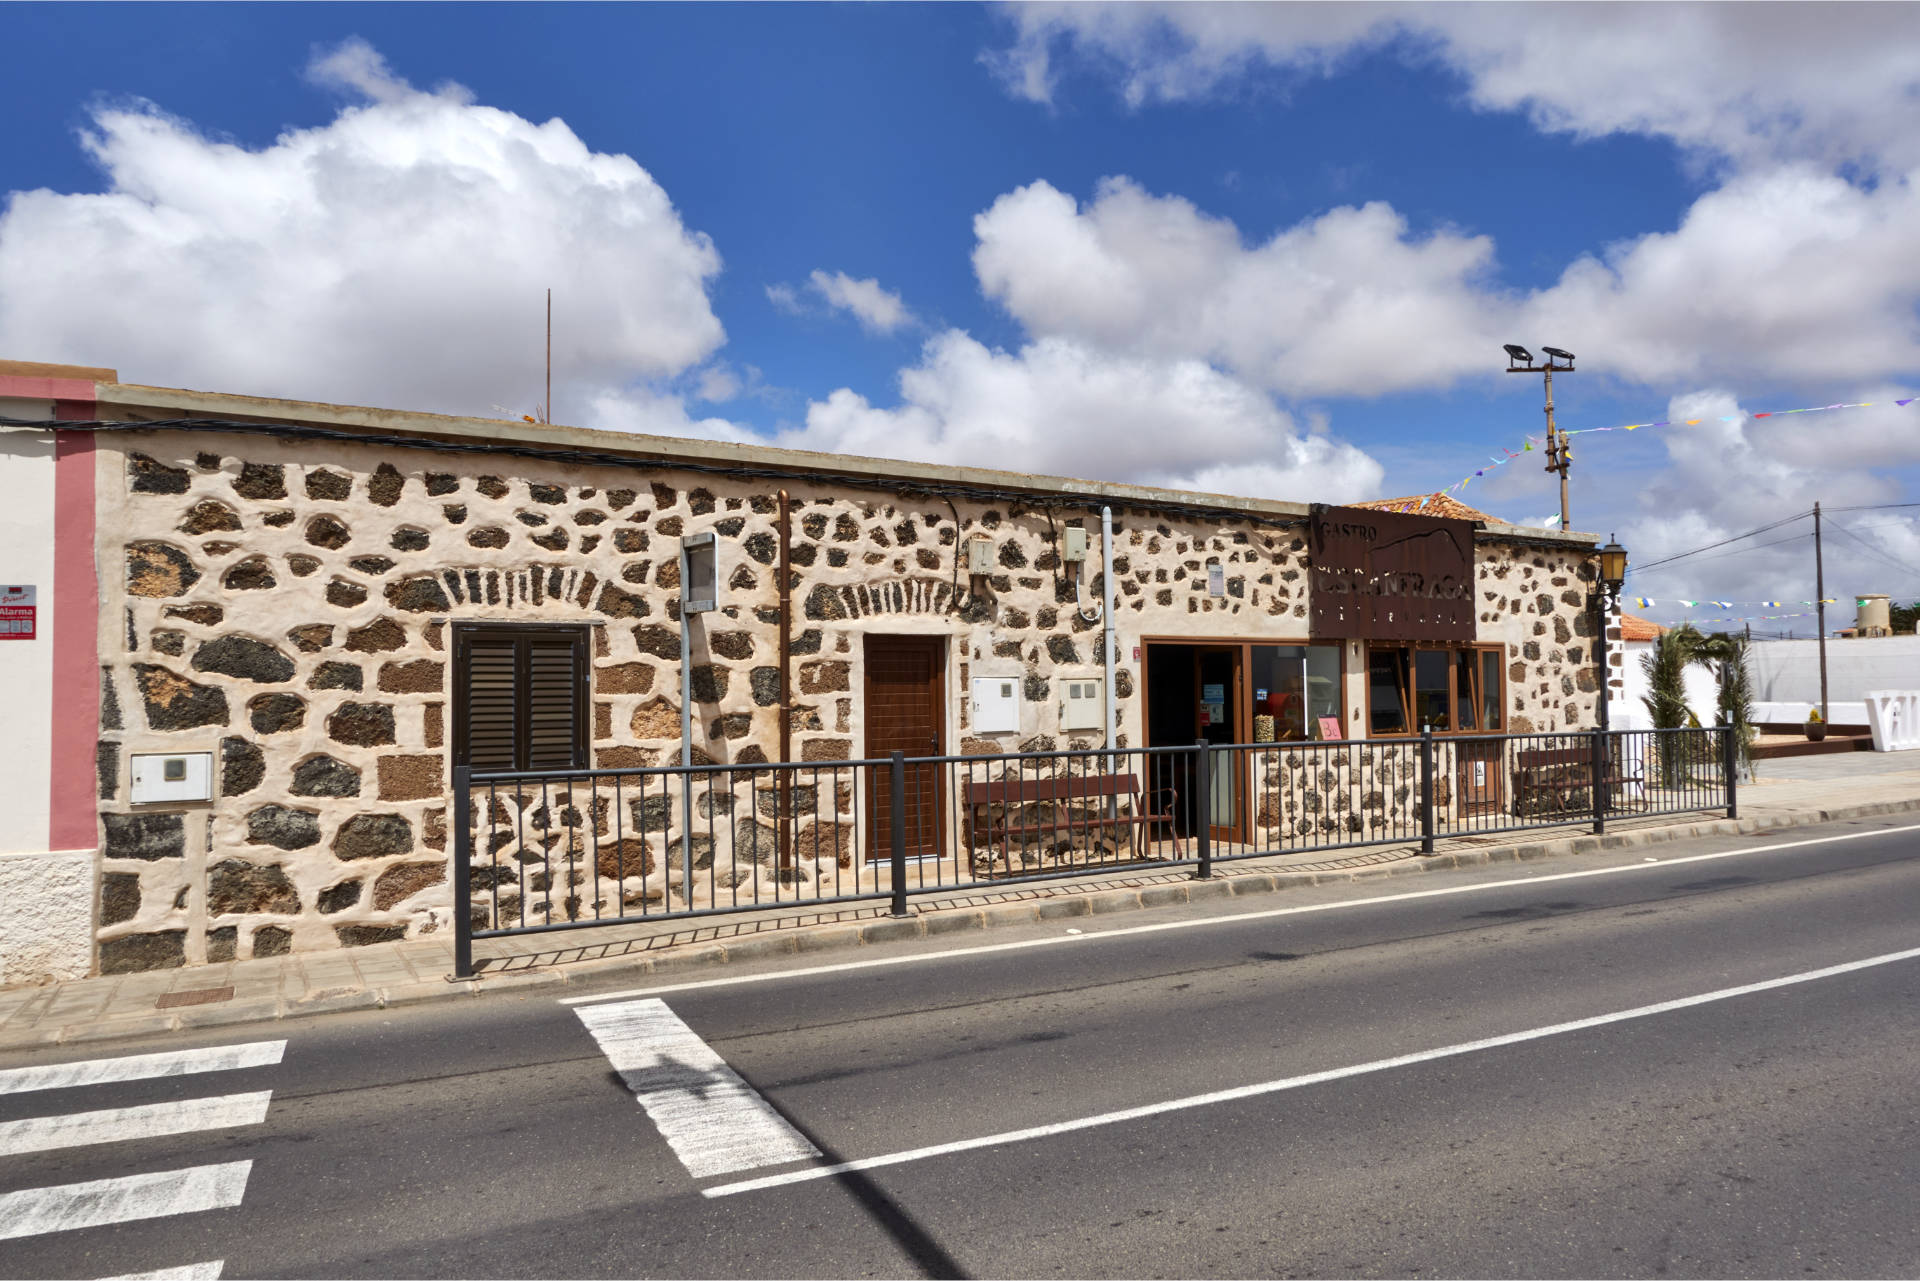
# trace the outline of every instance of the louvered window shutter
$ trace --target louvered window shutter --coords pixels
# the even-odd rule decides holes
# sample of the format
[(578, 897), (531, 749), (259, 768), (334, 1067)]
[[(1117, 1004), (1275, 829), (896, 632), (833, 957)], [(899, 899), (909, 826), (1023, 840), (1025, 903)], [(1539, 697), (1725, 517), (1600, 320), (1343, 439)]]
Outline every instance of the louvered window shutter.
[(488, 625), (456, 627), (454, 636), (458, 665), (455, 694), (455, 762), (467, 764), (477, 771), (562, 769), (586, 766), (587, 667), (587, 633), (579, 627)]

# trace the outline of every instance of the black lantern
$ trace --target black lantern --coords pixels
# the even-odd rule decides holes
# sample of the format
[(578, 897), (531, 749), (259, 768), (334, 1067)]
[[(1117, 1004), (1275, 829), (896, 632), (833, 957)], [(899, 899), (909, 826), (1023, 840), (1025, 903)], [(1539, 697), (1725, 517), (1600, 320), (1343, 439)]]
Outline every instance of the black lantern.
[(1597, 549), (1601, 590), (1596, 601), (1599, 615), (1594, 653), (1599, 668), (1600, 696), (1597, 709), (1599, 728), (1604, 732), (1609, 729), (1610, 671), (1607, 638), (1612, 612), (1616, 607), (1627, 569), (1628, 557), (1627, 550), (1610, 537), (1609, 543)]
[(1628, 556), (1626, 549), (1613, 540), (1598, 550), (1600, 579), (1610, 600), (1617, 599), (1623, 583), (1627, 568)]

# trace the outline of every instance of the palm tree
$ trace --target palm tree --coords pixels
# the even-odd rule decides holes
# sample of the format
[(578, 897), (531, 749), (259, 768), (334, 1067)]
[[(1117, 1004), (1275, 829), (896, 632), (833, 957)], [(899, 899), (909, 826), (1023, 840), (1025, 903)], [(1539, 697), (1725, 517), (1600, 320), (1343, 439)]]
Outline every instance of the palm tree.
[(1748, 778), (1752, 777), (1752, 745), (1756, 732), (1751, 722), (1752, 689), (1747, 664), (1747, 641), (1742, 637), (1718, 631), (1706, 638), (1700, 648), (1700, 659), (1714, 666), (1717, 678), (1716, 719), (1734, 734), (1739, 765)]
[[(1642, 667), (1648, 681), (1649, 692), (1642, 700), (1657, 731), (1684, 728), (1692, 716), (1686, 700), (1685, 675), (1687, 668), (1700, 659), (1707, 639), (1688, 622), (1664, 632), (1655, 642), (1653, 650), (1642, 657)], [(1684, 766), (1679, 734), (1656, 734), (1662, 781), (1667, 786), (1678, 786)]]

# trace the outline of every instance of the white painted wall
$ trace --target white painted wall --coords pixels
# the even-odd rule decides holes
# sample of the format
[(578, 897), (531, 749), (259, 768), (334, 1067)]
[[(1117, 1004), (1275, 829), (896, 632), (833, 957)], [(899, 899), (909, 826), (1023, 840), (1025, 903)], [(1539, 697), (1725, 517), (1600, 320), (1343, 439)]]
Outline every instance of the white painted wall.
[[(48, 847), (53, 636), (51, 632), (54, 562), (54, 449), (52, 433), (0, 428), (0, 582), (35, 585), (38, 597), (38, 636), (33, 641), (0, 641), (0, 793), (0, 854), (45, 852)], [(52, 402), (0, 398), (0, 415), (44, 420), (52, 417)]]
[[(1862, 703), (1870, 690), (1920, 690), (1920, 636), (1905, 635), (1873, 638), (1828, 638), (1827, 645), (1829, 703)], [(1802, 704), (1800, 715), (1819, 703), (1818, 641), (1810, 640), (1755, 641), (1751, 647), (1750, 669), (1756, 702)], [(1846, 724), (1837, 713), (1829, 720)]]
[[(1625, 665), (1616, 670), (1625, 688), (1613, 691), (1609, 712), (1610, 723), (1614, 728), (1627, 729), (1652, 728), (1652, 721), (1643, 701), (1649, 692), (1650, 685), (1643, 671), (1642, 658), (1652, 653), (1655, 647), (1653, 642), (1636, 641), (1627, 643), (1613, 642), (1611, 647), (1624, 649)], [(1713, 726), (1716, 716), (1717, 688), (1713, 672), (1705, 665), (1694, 665), (1684, 674), (1688, 705), (1703, 726)]]

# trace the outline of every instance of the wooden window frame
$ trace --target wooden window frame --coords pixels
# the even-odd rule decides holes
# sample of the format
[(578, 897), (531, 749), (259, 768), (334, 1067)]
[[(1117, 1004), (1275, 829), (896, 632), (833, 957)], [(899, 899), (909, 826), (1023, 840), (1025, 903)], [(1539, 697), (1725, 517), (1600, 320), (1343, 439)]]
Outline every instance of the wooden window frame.
[[(1465, 651), (1473, 654), (1471, 688), (1476, 726), (1470, 729), (1447, 728), (1433, 730), (1435, 736), (1454, 736), (1505, 732), (1477, 725), (1486, 707), (1480, 676), (1484, 669), (1483, 654), (1494, 653), (1501, 659), (1493, 665), (1501, 687), (1498, 693), (1503, 727), (1507, 719), (1505, 706), (1506, 684), (1504, 661), (1505, 647), (1497, 642), (1456, 645), (1406, 643), (1402, 644), (1368, 644), (1365, 648), (1368, 675), (1364, 716), (1369, 738), (1398, 738), (1419, 736), (1420, 730), (1414, 719), (1414, 662), (1412, 656), (1415, 652), (1441, 652), (1449, 654), (1447, 696), (1450, 719), (1457, 715), (1459, 704), (1459, 655)], [(1408, 728), (1402, 731), (1373, 731), (1372, 655), (1378, 651), (1405, 654), (1398, 690), (1403, 722)]]
[(1310, 740), (1315, 741), (1352, 741), (1354, 727), (1348, 724), (1347, 683), (1349, 675), (1348, 642), (1324, 638), (1299, 637), (1245, 636), (1212, 637), (1191, 635), (1142, 635), (1135, 644), (1139, 652), (1141, 726), (1144, 742), (1152, 742), (1145, 656), (1147, 645), (1162, 645), (1241, 650), (1235, 702), (1236, 711), (1233, 741), (1237, 744), (1253, 743), (1253, 724), (1251, 672), (1254, 647), (1319, 647), (1336, 649), (1339, 660), (1339, 715), (1342, 731), (1341, 740)]
[[(591, 678), (593, 662), (592, 625), (583, 623), (526, 623), (477, 621), (451, 623), (447, 631), (452, 673), (450, 699), (452, 704), (450, 753), (453, 766), (470, 765), (468, 647), (475, 639), (492, 638), (518, 641), (534, 634), (571, 637), (574, 643), (576, 658), (573, 677), (574, 733), (572, 763), (565, 767), (547, 766), (542, 768), (584, 769), (589, 767), (592, 709)], [(515, 660), (515, 716), (512, 772), (529, 772), (531, 717), (527, 714), (528, 700), (523, 694), (530, 686), (529, 648), (518, 645)]]

